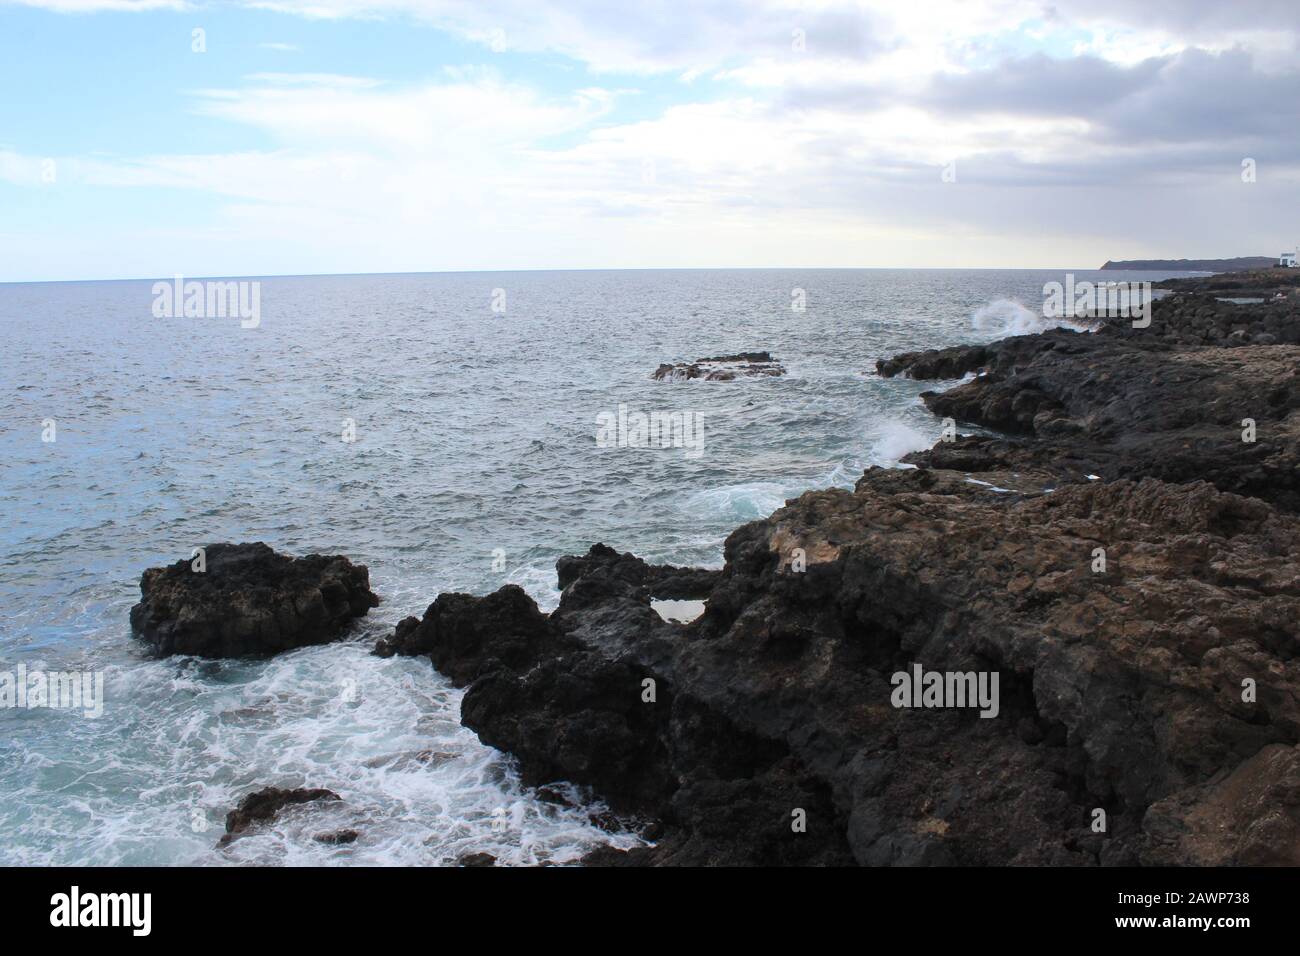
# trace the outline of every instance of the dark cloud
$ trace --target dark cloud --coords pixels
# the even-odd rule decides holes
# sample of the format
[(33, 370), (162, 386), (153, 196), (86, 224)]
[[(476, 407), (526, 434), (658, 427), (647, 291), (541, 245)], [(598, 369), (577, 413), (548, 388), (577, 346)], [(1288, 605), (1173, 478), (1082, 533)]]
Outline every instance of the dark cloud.
[(1056, 0), (1044, 9), (1064, 20), (1086, 20), (1107, 19), (1138, 27), (1164, 29), (1191, 39), (1203, 38), (1209, 31), (1255, 29), (1288, 32), (1300, 31), (1300, 5), (1293, 0)]
[(1234, 156), (1265, 154), (1275, 164), (1300, 165), (1300, 73), (1261, 72), (1244, 49), (1215, 53), (1193, 48), (1173, 56), (1149, 59), (1131, 67), (1118, 66), (1090, 56), (1058, 61), (1041, 55), (1007, 62), (995, 68), (963, 75), (938, 77), (918, 99), (919, 104), (951, 114), (996, 114), (1087, 119), (1092, 142), (1098, 145), (1183, 146), (1181, 164), (1175, 154), (1161, 159), (1164, 168), (1193, 167), (1197, 156), (1213, 154), (1216, 167)]
[(1089, 55), (1060, 60), (1037, 54), (1024, 58), (1007, 60), (992, 68), (964, 74), (942, 74), (935, 77), (917, 99), (920, 104), (943, 111), (967, 114), (1002, 113), (1042, 116), (1093, 116), (1100, 110), (1110, 109), (1157, 82), (1167, 59), (1149, 59), (1129, 68)]
[(1129, 94), (1116, 110), (1102, 115), (1105, 126), (1116, 138), (1130, 141), (1178, 143), (1212, 142), (1245, 147), (1255, 144), (1291, 161), (1300, 161), (1300, 73), (1266, 73), (1256, 69), (1250, 54), (1240, 50), (1214, 54), (1191, 48), (1161, 66), (1152, 83)]

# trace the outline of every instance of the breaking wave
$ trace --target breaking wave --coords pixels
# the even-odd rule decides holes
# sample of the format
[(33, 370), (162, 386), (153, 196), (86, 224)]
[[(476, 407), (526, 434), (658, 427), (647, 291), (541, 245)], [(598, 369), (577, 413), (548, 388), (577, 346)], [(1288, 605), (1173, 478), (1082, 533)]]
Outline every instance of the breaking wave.
[(977, 309), (972, 317), (972, 326), (976, 330), (996, 338), (1038, 333), (1053, 328), (1065, 328), (1081, 331), (1085, 327), (1066, 318), (1046, 318), (1039, 312), (1035, 312), (1014, 299), (998, 298)]

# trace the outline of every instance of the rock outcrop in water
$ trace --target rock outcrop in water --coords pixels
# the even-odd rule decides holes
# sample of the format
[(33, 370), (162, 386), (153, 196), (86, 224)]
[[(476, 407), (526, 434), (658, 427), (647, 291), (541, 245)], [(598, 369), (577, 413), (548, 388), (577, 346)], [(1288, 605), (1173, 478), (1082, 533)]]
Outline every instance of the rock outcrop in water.
[[(382, 652), (426, 655), (465, 692), (461, 717), (485, 742), (514, 754), (527, 783), (567, 780), (591, 786), (617, 809), (658, 817), (663, 836), (653, 848), (592, 853), (592, 864), (1300, 864), (1300, 526), (1297, 461), (1300, 348), (1254, 339), (1277, 328), (1269, 308), (1212, 306), (1196, 293), (1157, 305), (1149, 330), (1112, 324), (1091, 335), (1060, 331), (882, 362), (882, 374), (980, 378), (924, 398), (935, 413), (1001, 432), (942, 443), (913, 457), (916, 470), (869, 470), (852, 490), (812, 491), (728, 537), (722, 572), (681, 574), (695, 596), (708, 585), (707, 611), (689, 626), (664, 622), (649, 606), (654, 584), (674, 577), (604, 547), (559, 564), (564, 594), (549, 616), (516, 587), (482, 597), (446, 593), (382, 644)], [(977, 701), (930, 695), (925, 674), (940, 674), (940, 691), (997, 691)], [(920, 678), (915, 698), (899, 696), (910, 674)], [(1255, 442), (1242, 441), (1246, 418), (1255, 420)]]
[(213, 544), (204, 549), (204, 570), (196, 571), (192, 559), (145, 571), (140, 582), (142, 600), (130, 610), (132, 629), (161, 656), (183, 654), (214, 658), (269, 655), (303, 646), (326, 643), (341, 636), (348, 624), (378, 604), (378, 598), (370, 589), (367, 569), (339, 556), (310, 555), (296, 558), (279, 554), (263, 543), (245, 544)]
[[(297, 788), (292, 790), (274, 787), (267, 787), (243, 797), (237, 806), (226, 815), (226, 831), (218, 845), (222, 847), (255, 826), (272, 822), (285, 807), (322, 800), (337, 801), (341, 799), (338, 794), (324, 788)], [(354, 841), (358, 834), (354, 831), (338, 831), (332, 834), (319, 834), (315, 839), (332, 843), (345, 843)]]
[(700, 359), (690, 363), (661, 364), (651, 376), (657, 380), (680, 381), (696, 379), (711, 381), (730, 381), (740, 377), (782, 376), (786, 373), (785, 368), (767, 352), (750, 352), (717, 357)]

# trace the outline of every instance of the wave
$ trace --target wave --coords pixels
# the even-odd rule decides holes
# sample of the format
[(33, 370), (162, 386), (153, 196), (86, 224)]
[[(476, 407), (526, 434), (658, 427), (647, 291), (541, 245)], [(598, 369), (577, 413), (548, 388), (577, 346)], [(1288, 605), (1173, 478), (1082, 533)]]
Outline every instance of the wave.
[[(0, 853), (4, 865), (450, 865), (467, 852), (490, 852), (503, 865), (565, 864), (604, 843), (625, 849), (643, 842), (631, 831), (605, 832), (590, 817), (608, 809), (599, 801), (577, 794), (571, 807), (539, 801), (520, 781), (509, 757), (484, 745), (458, 720), (461, 694), (419, 658), (375, 658), (367, 641), (344, 641), (289, 652), (266, 661), (161, 660), (110, 671), (103, 717), (90, 720), (51, 710), (22, 713), (58, 734), (20, 727), (2, 747), (6, 762), (0, 820), (7, 839)], [(330, 787), (343, 801), (295, 808), (218, 851), (224, 815), (243, 795), (267, 785)], [(361, 831), (357, 843), (335, 847), (315, 840), (315, 834), (342, 828)], [(135, 795), (125, 804), (115, 794), (129, 786)]]
[(887, 419), (876, 426), (872, 437), (871, 456), (871, 463), (888, 467), (897, 466), (900, 459), (909, 453), (931, 447), (938, 438), (938, 434), (928, 434), (917, 428), (895, 419)]
[(997, 338), (1039, 333), (1054, 328), (1064, 328), (1080, 331), (1086, 330), (1086, 326), (1064, 317), (1046, 318), (1041, 313), (1033, 311), (1014, 299), (998, 298), (977, 309), (971, 318), (974, 329)]
[(712, 515), (721, 514), (732, 520), (747, 521), (766, 517), (784, 505), (787, 495), (786, 489), (780, 485), (772, 483), (752, 483), (726, 486), (697, 493), (686, 502), (688, 510), (698, 513), (702, 511)]

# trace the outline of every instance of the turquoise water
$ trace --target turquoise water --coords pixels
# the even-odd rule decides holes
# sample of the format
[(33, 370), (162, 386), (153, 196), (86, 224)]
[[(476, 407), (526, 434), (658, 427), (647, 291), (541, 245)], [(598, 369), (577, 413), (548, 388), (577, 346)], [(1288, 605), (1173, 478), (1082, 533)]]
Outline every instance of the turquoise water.
[[(521, 789), (507, 758), (484, 747), (458, 721), (460, 695), (421, 661), (370, 657), (374, 638), (448, 589), (482, 593), (513, 581), (553, 608), (555, 559), (600, 541), (655, 561), (719, 566), (725, 535), (809, 487), (852, 484), (868, 464), (886, 464), (937, 439), (939, 426), (915, 397), (932, 384), (876, 378), (874, 360), (900, 351), (975, 341), (1041, 328), (1042, 285), (1064, 274), (1038, 271), (707, 270), (309, 277), (261, 279), (259, 326), (244, 329), (237, 318), (154, 318), (151, 281), (1, 285), (0, 546), (0, 668), (90, 669), (105, 674), (104, 714), (96, 719), (62, 709), (0, 709), (0, 863), (217, 864), (232, 862), (438, 864), (481, 849), (512, 863), (572, 860), (601, 841), (629, 845), (637, 838), (595, 829), (585, 807), (556, 808)], [(130, 636), (127, 619), (143, 568), (175, 561), (207, 542), (257, 540), (289, 553), (341, 553), (367, 565), (382, 602), (352, 640), (260, 661), (148, 660)], [(704, 421), (704, 452), (595, 447), (598, 415), (629, 410), (692, 412)], [(214, 850), (225, 813), (244, 793), (265, 785), (331, 787), (343, 802), (301, 810), (269, 830)], [(770, 350), (789, 375), (724, 383), (651, 381), (658, 364), (747, 350)], [(328, 848), (310, 836), (347, 825), (363, 832), (355, 845)], [(1156, 278), (1157, 274), (1104, 273), (1105, 279)], [(803, 290), (807, 310), (793, 311), (794, 290)], [(356, 441), (342, 441), (347, 419)]]

